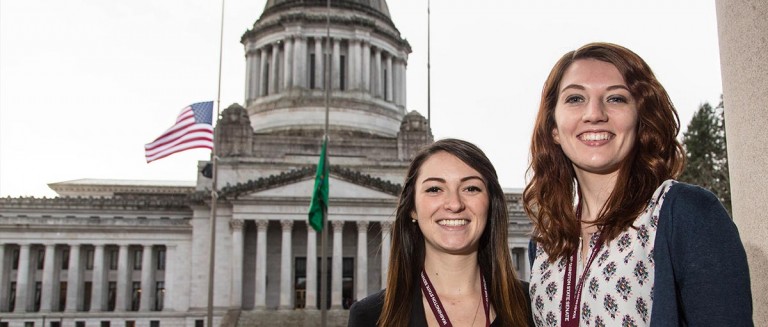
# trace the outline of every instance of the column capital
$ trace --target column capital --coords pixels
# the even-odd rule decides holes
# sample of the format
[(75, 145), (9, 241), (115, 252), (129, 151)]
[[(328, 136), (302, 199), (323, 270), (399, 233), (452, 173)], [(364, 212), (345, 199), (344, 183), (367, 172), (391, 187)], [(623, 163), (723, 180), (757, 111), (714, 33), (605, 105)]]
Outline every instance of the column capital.
[(149, 248), (150, 249), (155, 245), (153, 244), (144, 244), (141, 246), (145, 249)]
[(332, 222), (331, 220), (332, 227), (333, 225), (334, 232), (341, 232), (344, 226), (344, 221), (338, 220), (333, 220)]
[(369, 222), (367, 221), (358, 221), (356, 223), (359, 234), (360, 233), (368, 232), (367, 231), (369, 225)]
[(232, 219), (229, 223), (230, 228), (233, 232), (236, 231), (242, 230), (244, 226), (244, 221), (240, 219)]
[(266, 231), (268, 226), (269, 222), (268, 220), (255, 220), (256, 224), (259, 231)]
[(382, 221), (380, 222), (381, 226), (381, 229), (387, 231), (391, 230), (392, 224), (392, 222), (390, 221)]
[(281, 226), (283, 231), (291, 231), (293, 224), (293, 220), (281, 220)]

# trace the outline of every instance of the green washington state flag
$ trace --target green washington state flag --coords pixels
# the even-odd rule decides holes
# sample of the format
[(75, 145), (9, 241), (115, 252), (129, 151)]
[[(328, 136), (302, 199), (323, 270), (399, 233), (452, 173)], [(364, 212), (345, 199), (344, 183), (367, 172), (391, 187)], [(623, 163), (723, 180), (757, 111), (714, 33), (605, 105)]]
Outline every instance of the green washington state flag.
[(326, 156), (326, 151), (327, 139), (323, 141), (323, 142), (319, 161), (317, 167), (314, 186), (308, 216), (308, 223), (318, 232), (322, 231), (324, 224), (324, 214), (327, 210), (329, 198), (329, 183), (328, 168)]

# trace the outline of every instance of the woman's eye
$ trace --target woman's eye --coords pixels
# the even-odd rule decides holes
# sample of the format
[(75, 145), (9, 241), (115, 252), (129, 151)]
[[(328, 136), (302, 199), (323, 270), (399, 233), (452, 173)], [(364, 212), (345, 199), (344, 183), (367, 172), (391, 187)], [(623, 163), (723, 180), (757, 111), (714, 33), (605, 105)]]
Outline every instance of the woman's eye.
[(441, 191), (439, 190), (441, 189), (435, 186), (433, 186), (428, 188), (424, 191), (428, 193), (433, 193)]
[(475, 186), (468, 186), (466, 189), (466, 191), (473, 193), (481, 192), (483, 190), (479, 187)]
[(584, 98), (582, 96), (578, 95), (570, 95), (565, 98), (565, 103), (578, 103), (583, 102)]
[(611, 96), (606, 100), (610, 103), (626, 103), (628, 102), (626, 97), (622, 96)]

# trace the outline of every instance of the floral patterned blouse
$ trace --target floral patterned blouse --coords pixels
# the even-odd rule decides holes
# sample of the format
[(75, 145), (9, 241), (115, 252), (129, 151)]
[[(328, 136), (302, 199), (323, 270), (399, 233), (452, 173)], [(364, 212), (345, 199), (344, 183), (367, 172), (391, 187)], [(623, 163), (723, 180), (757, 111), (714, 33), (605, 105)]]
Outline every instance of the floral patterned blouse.
[[(650, 322), (650, 314), (653, 301), (654, 270), (653, 253), (659, 214), (666, 192), (675, 181), (669, 180), (658, 187), (643, 213), (633, 223), (634, 228), (629, 228), (612, 241), (604, 243), (587, 274), (582, 290), (579, 326), (648, 326)], [(541, 245), (537, 245), (536, 256), (532, 266), (530, 286), (533, 316), (536, 326), (560, 326), (561, 313), (560, 309), (566, 263), (565, 257), (551, 263), (547, 262), (548, 256), (543, 250)], [(583, 258), (579, 254), (577, 264), (577, 278), (583, 275)], [(590, 251), (594, 246), (599, 237), (599, 231), (589, 241)]]

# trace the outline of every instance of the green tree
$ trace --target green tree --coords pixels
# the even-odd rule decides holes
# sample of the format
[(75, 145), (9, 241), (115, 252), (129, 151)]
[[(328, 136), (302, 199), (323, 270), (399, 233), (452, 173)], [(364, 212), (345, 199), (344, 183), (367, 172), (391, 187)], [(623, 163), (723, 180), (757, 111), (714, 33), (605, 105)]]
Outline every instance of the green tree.
[(719, 198), (730, 214), (731, 210), (731, 201), (729, 175), (723, 101), (721, 96), (720, 104), (714, 108), (708, 103), (702, 104), (691, 120), (683, 137), (683, 144), (685, 148), (687, 160), (685, 169), (679, 179), (684, 182), (699, 185), (710, 190)]

